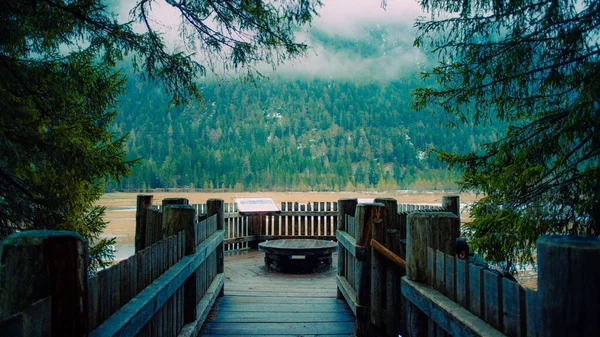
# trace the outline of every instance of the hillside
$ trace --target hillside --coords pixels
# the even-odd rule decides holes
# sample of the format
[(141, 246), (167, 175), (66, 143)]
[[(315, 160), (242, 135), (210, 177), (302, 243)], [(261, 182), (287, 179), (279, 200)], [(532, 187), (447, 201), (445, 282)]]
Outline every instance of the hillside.
[(357, 81), (323, 80), (289, 80), (279, 79), (247, 84), (238, 82), (218, 83), (204, 87), (204, 106), (165, 110), (167, 99), (158, 88), (142, 83), (131, 85), (120, 106), (121, 113), (113, 129), (119, 134), (129, 134), (127, 150), (131, 157), (143, 157), (144, 164), (119, 186), (112, 182), (108, 188), (165, 188), (172, 187), (221, 188), (232, 190), (334, 190), (375, 188), (382, 189), (416, 188), (427, 189), (450, 187), (458, 175), (426, 155), (426, 148), (430, 146), (464, 152), (494, 138), (498, 131), (495, 127), (446, 129), (443, 113), (419, 114), (409, 110), (411, 81), (361, 83)]
[(434, 147), (461, 152), (474, 150), (477, 146), (492, 140), (502, 131), (499, 126), (446, 128), (448, 115), (441, 112), (417, 113), (409, 109), (411, 90), (424, 84), (419, 78), (419, 70), (428, 63), (412, 46), (406, 25), (374, 26), (352, 36), (344, 36), (313, 28), (307, 39), (319, 54), (318, 58), (307, 57), (306, 64), (286, 65), (269, 77), (250, 84), (237, 80), (207, 80), (202, 89), (204, 103), (167, 110), (168, 99), (161, 88), (132, 77), (118, 107), (120, 111), (114, 130), (118, 135), (130, 134), (127, 149), (131, 158), (140, 157), (145, 161), (129, 178), (119, 184), (112, 182), (107, 186), (108, 190), (182, 187), (244, 191), (272, 190), (277, 191), (307, 191), (426, 189), (452, 188), (459, 175), (427, 155), (427, 148)]

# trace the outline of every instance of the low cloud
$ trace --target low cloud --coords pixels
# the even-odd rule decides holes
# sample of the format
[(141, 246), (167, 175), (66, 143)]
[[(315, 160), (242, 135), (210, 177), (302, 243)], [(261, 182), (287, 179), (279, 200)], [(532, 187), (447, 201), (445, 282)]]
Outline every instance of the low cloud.
[[(344, 41), (344, 48), (338, 48), (321, 40), (310, 39), (307, 41), (311, 47), (306, 56), (286, 63), (280, 66), (274, 71), (273, 75), (308, 77), (319, 77), (349, 79), (390, 80), (415, 74), (425, 62), (426, 56), (416, 48), (412, 47), (413, 37), (406, 37), (391, 36), (386, 40), (376, 39), (368, 35), (364, 34)], [(332, 40), (338, 41), (343, 39), (343, 35), (326, 35)], [(402, 33), (402, 28), (396, 25), (387, 30)], [(356, 26), (357, 31), (362, 29)], [(364, 26), (362, 30), (368, 30)]]
[[(323, 6), (319, 10), (319, 16), (314, 19), (311, 25), (298, 34), (298, 40), (306, 43), (311, 47), (306, 56), (294, 60), (290, 60), (273, 71), (269, 65), (258, 66), (259, 70), (268, 76), (283, 76), (316, 77), (352, 79), (360, 78), (388, 80), (418, 72), (419, 66), (425, 62), (426, 56), (419, 50), (411, 46), (416, 34), (413, 26), (416, 18), (424, 14), (416, 1), (396, 0), (388, 0), (385, 10), (381, 6), (381, 0), (323, 0)], [(167, 41), (180, 41), (179, 31), (177, 26), (180, 22), (179, 13), (164, 1), (154, 1), (152, 9), (152, 18), (154, 27), (162, 31)], [(114, 1), (112, 5), (121, 22), (130, 19), (128, 13), (135, 1)], [(175, 42), (171, 47), (176, 48)]]
[(416, 1), (387, 1), (387, 6), (385, 10), (381, 8), (381, 0), (328, 0), (320, 10), (320, 15), (299, 39), (309, 45), (311, 49), (306, 56), (289, 62), (277, 68), (274, 74), (288, 76), (324, 77), (335, 79), (348, 79), (391, 80), (414, 75), (421, 71), (428, 58), (420, 50), (412, 46), (416, 35), (414, 24), (416, 18), (424, 15)]
[(388, 0), (385, 10), (381, 6), (381, 0), (325, 0), (323, 6), (319, 11), (319, 17), (313, 21), (313, 26), (330, 32), (334, 34), (349, 36), (356, 33), (360, 33), (361, 28), (370, 25), (394, 25), (403, 23), (411, 27), (415, 19), (423, 14), (418, 4), (415, 0)]

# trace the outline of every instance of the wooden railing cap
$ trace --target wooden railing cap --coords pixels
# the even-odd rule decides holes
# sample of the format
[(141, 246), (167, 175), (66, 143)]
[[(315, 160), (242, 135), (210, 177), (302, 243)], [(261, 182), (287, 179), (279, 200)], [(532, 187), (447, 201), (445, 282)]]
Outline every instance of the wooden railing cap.
[(541, 243), (545, 243), (550, 244), (554, 246), (558, 246), (567, 247), (575, 246), (579, 249), (585, 248), (589, 248), (600, 249), (600, 237), (592, 236), (565, 235), (544, 235), (539, 238), (536, 243), (539, 245)]
[(195, 210), (195, 208), (191, 205), (173, 204), (168, 204), (164, 206), (164, 208), (175, 209), (190, 209)]
[(16, 232), (9, 235), (2, 243), (2, 245), (34, 245), (40, 243), (40, 239), (52, 237), (74, 237), (84, 242), (88, 241), (81, 235), (77, 233), (72, 231), (62, 230), (29, 230), (31, 231)]
[(414, 218), (433, 218), (452, 217), (457, 217), (456, 215), (450, 212), (439, 212), (427, 211), (423, 211), (421, 212), (414, 212), (408, 213), (408, 217), (409, 219)]
[(377, 202), (373, 202), (371, 203), (360, 203), (356, 206), (365, 206), (378, 207), (382, 207), (386, 206), (382, 203)]

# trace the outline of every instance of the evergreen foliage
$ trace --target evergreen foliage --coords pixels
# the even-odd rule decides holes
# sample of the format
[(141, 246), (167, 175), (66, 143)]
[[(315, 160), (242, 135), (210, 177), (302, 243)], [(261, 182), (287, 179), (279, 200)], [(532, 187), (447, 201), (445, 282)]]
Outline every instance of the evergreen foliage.
[(513, 262), (522, 258), (530, 259), (538, 236), (548, 233), (600, 234), (600, 65), (600, 2), (585, 0), (536, 1), (476, 0), (470, 1), (421, 1), (421, 6), (432, 14), (431, 20), (416, 23), (420, 33), (414, 44), (431, 49), (440, 57), (440, 64), (424, 76), (436, 79), (439, 85), (415, 90), (415, 106), (420, 109), (430, 104), (437, 105), (463, 122), (480, 124), (496, 118), (511, 125), (502, 137), (483, 146), (480, 151), (458, 153), (454, 151), (437, 151), (440, 158), (463, 172), (460, 184), (463, 189), (481, 191), (486, 196), (475, 204), (472, 211), (475, 218), (470, 227), (474, 242), (491, 260)]
[[(0, 100), (3, 108), (0, 123), (0, 239), (14, 231), (38, 228), (74, 230), (89, 239), (92, 244), (93, 262), (109, 254), (110, 240), (100, 240), (100, 234), (105, 225), (101, 216), (104, 210), (93, 203), (101, 196), (105, 180), (120, 178), (128, 174), (137, 160), (126, 160), (123, 147), (126, 141), (109, 130), (116, 116), (115, 103), (125, 84), (125, 78), (114, 66), (128, 54), (137, 72), (152, 82), (161, 82), (170, 95), (170, 102), (177, 104), (201, 97), (196, 81), (198, 76), (215, 67), (244, 71), (249, 77), (256, 73), (253, 67), (259, 62), (276, 65), (283, 60), (304, 53), (306, 45), (294, 42), (293, 33), (297, 26), (311, 21), (319, 2), (307, 0), (289, 1), (276, 4), (263, 1), (166, 1), (181, 13), (182, 37), (188, 52), (169, 52), (161, 33), (155, 29), (150, 19), (153, 1), (138, 0), (132, 9), (133, 21), (124, 23), (117, 22), (103, 0), (38, 0), (34, 1), (6, 0), (0, 4)], [(135, 23), (146, 28), (139, 33), (131, 28)], [(205, 58), (191, 57), (194, 53)]]
[(108, 189), (176, 188), (213, 189), (233, 191), (316, 191), (371, 190), (390, 191), (400, 189), (428, 190), (454, 188), (458, 173), (442, 167), (437, 159), (426, 157), (426, 149), (435, 146), (456, 152), (472, 150), (481, 144), (494, 141), (497, 133), (505, 131), (499, 123), (484, 127), (462, 126), (450, 132), (440, 125), (441, 112), (433, 115), (420, 114), (410, 110), (410, 92), (417, 84), (418, 79), (407, 77), (398, 81), (303, 79), (275, 78), (254, 83), (224, 82), (209, 82), (202, 87), (205, 108), (191, 105), (166, 111), (162, 108), (167, 99), (156, 86), (130, 81), (126, 95), (122, 95), (119, 110), (123, 112), (117, 117), (113, 130), (119, 134), (128, 134), (127, 152), (134, 157), (143, 157), (145, 162), (120, 184), (110, 183)]

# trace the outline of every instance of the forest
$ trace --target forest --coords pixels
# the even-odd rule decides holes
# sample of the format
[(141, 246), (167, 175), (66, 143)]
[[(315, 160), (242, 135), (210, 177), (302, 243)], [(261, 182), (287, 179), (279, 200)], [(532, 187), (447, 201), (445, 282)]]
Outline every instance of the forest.
[[(199, 88), (204, 101), (168, 109), (170, 97), (160, 85), (144, 81), (132, 74), (128, 78), (126, 94), (121, 95), (117, 108), (119, 112), (112, 129), (116, 136), (128, 135), (126, 150), (129, 159), (141, 158), (142, 162), (128, 177), (107, 183), (105, 190), (144, 190), (160, 188), (183, 188), (191, 190), (250, 191), (356, 191), (372, 190), (387, 191), (401, 189), (433, 190), (456, 188), (460, 172), (447, 170), (447, 166), (428, 154), (431, 148), (459, 153), (474, 151), (482, 144), (495, 141), (505, 130), (500, 123), (491, 122), (484, 126), (464, 125), (437, 107), (417, 113), (409, 108), (414, 99), (410, 92), (421, 86), (434, 85), (421, 80), (420, 72), (433, 66), (435, 58), (421, 54), (412, 45), (414, 32), (410, 32), (410, 22), (363, 26), (351, 35), (314, 27), (308, 29), (306, 39), (311, 48), (302, 64), (287, 64), (257, 80), (246, 81), (230, 76), (206, 76)], [(449, 128), (447, 124), (456, 124), (457, 128)]]
[(107, 183), (106, 190), (143, 190), (160, 188), (215, 189), (231, 191), (299, 191), (388, 190), (407, 189), (430, 190), (455, 188), (459, 172), (447, 170), (446, 166), (428, 153), (431, 147), (461, 153), (474, 150), (481, 144), (495, 140), (502, 131), (500, 124), (495, 125), (448, 128), (448, 115), (440, 111), (425, 113), (412, 111), (409, 107), (412, 98), (410, 93), (419, 80), (414, 76), (395, 81), (347, 79), (292, 78), (287, 75), (250, 82), (214, 80), (206, 82), (202, 88), (203, 103), (165, 110), (169, 99), (159, 87), (139, 80), (130, 80), (126, 96), (122, 96), (113, 130), (118, 135), (128, 135), (126, 150), (130, 158), (141, 158), (142, 162), (127, 179)]

